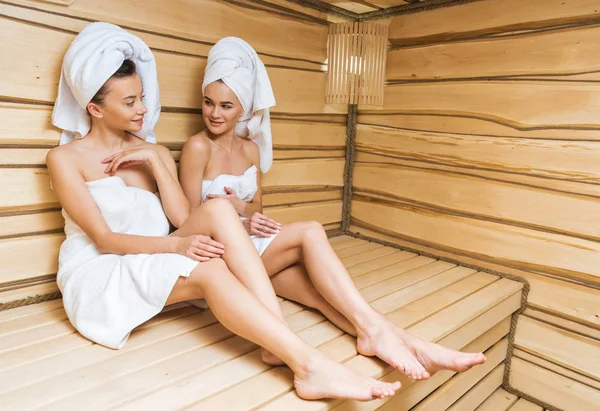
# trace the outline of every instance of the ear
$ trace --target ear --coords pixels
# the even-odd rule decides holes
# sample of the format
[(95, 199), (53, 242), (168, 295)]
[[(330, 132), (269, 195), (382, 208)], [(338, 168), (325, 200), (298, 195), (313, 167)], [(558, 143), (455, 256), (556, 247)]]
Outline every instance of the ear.
[(92, 116), (98, 118), (102, 118), (103, 116), (103, 114), (99, 106), (95, 103), (88, 103), (87, 108), (88, 113)]

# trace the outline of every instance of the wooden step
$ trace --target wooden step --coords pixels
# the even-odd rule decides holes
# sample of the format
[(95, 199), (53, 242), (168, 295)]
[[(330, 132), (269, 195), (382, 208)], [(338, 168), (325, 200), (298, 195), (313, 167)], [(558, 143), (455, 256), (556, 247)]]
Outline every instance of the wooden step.
[[(385, 380), (401, 380), (403, 387), (395, 398), (364, 403), (344, 401), (304, 401), (295, 394), (291, 372), (285, 367), (273, 368), (261, 363), (259, 347), (232, 334), (218, 323), (211, 312), (184, 305), (170, 308), (136, 329), (123, 349), (114, 351), (95, 344), (78, 334), (67, 320), (60, 300), (0, 312), (0, 401), (3, 409), (80, 409), (82, 403), (103, 409), (210, 409), (245, 410), (252, 408), (287, 409), (409, 409), (417, 404), (423, 409), (435, 409), (440, 403), (449, 406), (460, 401), (471, 404), (483, 402), (493, 391), (502, 369), (511, 314), (520, 307), (522, 284), (474, 270), (357, 239), (345, 237), (332, 241), (332, 245), (350, 272), (362, 295), (375, 307), (401, 326), (420, 337), (456, 349), (487, 352), (488, 363), (460, 375), (441, 371), (427, 381), (413, 382), (379, 360), (358, 355), (353, 337), (345, 334), (326, 320), (321, 314), (289, 301), (280, 301), (289, 326), (309, 343), (331, 357), (362, 373)], [(473, 387), (477, 389), (469, 400), (466, 392)], [(448, 390), (455, 393), (451, 396), (442, 394)]]

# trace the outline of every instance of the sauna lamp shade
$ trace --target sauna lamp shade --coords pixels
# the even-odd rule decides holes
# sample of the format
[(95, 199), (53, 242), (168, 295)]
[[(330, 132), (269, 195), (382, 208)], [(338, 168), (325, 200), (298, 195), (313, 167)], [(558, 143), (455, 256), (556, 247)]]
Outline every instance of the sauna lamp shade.
[(341, 103), (348, 104), (358, 104), (383, 106), (388, 32), (388, 27), (380, 24), (361, 22), (353, 23), (340, 23), (331, 25), (328, 37), (328, 70), (326, 96), (326, 103), (331, 104)]

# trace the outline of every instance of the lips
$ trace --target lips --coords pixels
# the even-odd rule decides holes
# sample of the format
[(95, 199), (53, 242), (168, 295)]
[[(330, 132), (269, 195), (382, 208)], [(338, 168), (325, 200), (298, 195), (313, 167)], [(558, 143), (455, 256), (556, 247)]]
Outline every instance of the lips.
[(217, 122), (210, 120), (209, 119), (210, 124), (214, 127), (218, 127), (224, 124), (224, 122)]
[(140, 120), (133, 120), (133, 122), (137, 123), (139, 125), (143, 125), (143, 119), (138, 119)]

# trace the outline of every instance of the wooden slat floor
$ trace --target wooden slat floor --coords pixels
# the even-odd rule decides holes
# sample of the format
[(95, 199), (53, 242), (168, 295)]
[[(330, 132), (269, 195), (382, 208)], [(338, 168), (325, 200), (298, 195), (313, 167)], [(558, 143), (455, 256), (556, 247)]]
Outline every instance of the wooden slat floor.
[(192, 409), (205, 410), (322, 410), (423, 409), (440, 410), (465, 400), (465, 393), (487, 379), (498, 378), (505, 356), (511, 314), (520, 307), (522, 284), (471, 269), (354, 238), (341, 236), (330, 240), (363, 295), (376, 308), (417, 336), (456, 349), (486, 352), (488, 363), (461, 374), (440, 372), (427, 381), (415, 382), (404, 377), (378, 360), (357, 355), (354, 339), (331, 324), (320, 314), (288, 301), (280, 301), (288, 323), (306, 341), (333, 358), (365, 374), (385, 380), (400, 380), (404, 386), (393, 399), (362, 403), (335, 401), (304, 401), (295, 396), (291, 372), (285, 367), (272, 368), (261, 363), (257, 346), (232, 334), (218, 323), (212, 313), (183, 304), (171, 307), (136, 329), (123, 349), (116, 351), (94, 344), (78, 334), (69, 323), (59, 300), (8, 310), (0, 313), (0, 410), (68, 410), (97, 409), (158, 410)]
[(498, 388), (475, 410), (480, 411), (542, 411), (545, 410), (541, 407), (524, 399), (510, 393), (501, 388)]

